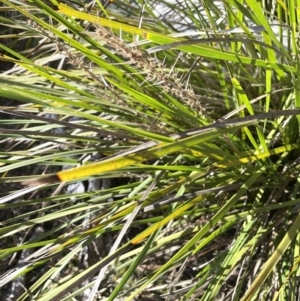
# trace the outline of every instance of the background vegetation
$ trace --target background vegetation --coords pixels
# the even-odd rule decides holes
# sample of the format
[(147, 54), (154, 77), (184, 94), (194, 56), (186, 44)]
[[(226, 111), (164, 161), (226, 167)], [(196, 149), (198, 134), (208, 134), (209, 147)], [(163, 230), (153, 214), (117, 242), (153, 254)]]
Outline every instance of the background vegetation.
[[(296, 300), (299, 296), (299, 154), (299, 96), (298, 13), (299, 1), (257, 1), (253, 0), (195, 1), (63, 1), (2, 1), (0, 11), (0, 95), (1, 99), (0, 142), (0, 275), (0, 295), (3, 300), (250, 300)], [(57, 173), (54, 177), (39, 177)]]

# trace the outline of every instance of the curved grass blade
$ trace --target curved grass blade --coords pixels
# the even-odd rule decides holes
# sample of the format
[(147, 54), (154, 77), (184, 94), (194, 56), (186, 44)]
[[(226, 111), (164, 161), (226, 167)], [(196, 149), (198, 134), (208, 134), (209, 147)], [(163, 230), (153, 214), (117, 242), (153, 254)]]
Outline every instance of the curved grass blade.
[(169, 143), (161, 143), (154, 141), (150, 141), (120, 153), (100, 162), (83, 166), (76, 169), (72, 169), (58, 172), (58, 173), (39, 178), (39, 179), (24, 183), (26, 185), (33, 185), (48, 184), (58, 182), (65, 182), (74, 180), (105, 172), (113, 171), (148, 160), (158, 158), (173, 153), (183, 151), (193, 146), (213, 138), (222, 133), (257, 123), (261, 119), (290, 115), (296, 115), (300, 113), (300, 109), (293, 110), (275, 111), (274, 112), (259, 114), (216, 123), (197, 129), (169, 136)]

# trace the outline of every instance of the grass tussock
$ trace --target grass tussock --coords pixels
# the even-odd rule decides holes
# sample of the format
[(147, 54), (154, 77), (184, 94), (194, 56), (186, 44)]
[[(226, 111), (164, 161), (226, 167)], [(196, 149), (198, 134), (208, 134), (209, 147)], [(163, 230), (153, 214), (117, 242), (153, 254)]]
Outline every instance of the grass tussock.
[(0, 9), (0, 244), (0, 295), (6, 300), (218, 300), (294, 300), (298, 299), (299, 269), (299, 139), (299, 71), (297, 7), (290, 1), (276, 2), (247, 0), (242, 3), (231, 1), (149, 1), (145, 3), (120, 1), (100, 1), (83, 3), (79, 1), (2, 1)]

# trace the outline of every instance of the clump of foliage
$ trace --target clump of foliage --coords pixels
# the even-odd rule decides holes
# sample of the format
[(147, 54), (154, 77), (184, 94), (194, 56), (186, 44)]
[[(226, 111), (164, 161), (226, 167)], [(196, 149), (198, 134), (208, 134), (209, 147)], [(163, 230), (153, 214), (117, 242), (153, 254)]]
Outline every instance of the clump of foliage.
[(0, 248), (1, 294), (8, 300), (172, 300), (212, 300), (222, 297), (227, 300), (296, 300), (299, 280), (299, 168), (299, 78), (299, 64), (296, 8), (292, 1), (275, 2), (269, 7), (267, 1), (150, 1), (145, 3), (124, 1), (64, 2), (32, 0), (19, 2), (2, 0), (0, 48), (1, 145)]

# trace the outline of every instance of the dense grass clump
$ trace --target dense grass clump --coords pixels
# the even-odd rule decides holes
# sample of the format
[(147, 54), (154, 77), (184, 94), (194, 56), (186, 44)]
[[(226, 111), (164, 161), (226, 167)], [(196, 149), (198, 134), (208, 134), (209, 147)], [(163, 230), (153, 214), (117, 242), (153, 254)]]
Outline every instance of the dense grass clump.
[(63, 1), (1, 1), (0, 10), (0, 177), (0, 300), (217, 300), (296, 300), (299, 296), (299, 166), (299, 134), (300, 98), (297, 5), (292, 1), (146, 1)]

